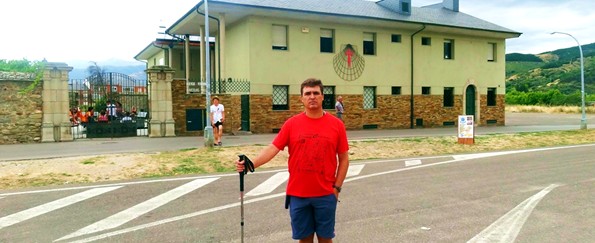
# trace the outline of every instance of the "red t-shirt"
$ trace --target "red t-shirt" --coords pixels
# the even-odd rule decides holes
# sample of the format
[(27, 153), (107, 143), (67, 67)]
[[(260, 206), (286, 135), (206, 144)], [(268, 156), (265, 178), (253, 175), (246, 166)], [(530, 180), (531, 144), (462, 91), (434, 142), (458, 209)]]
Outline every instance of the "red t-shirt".
[(273, 145), (282, 151), (287, 145), (289, 154), (288, 169), (290, 174), (287, 186), (287, 194), (292, 196), (303, 197), (315, 197), (328, 195), (334, 193), (333, 188), (336, 179), (336, 175), (338, 160), (337, 154), (346, 153), (349, 149), (345, 128), (343, 122), (334, 116), (326, 113), (320, 118), (316, 119), (308, 118), (304, 112), (289, 118), (283, 125), (279, 133), (273, 141)]

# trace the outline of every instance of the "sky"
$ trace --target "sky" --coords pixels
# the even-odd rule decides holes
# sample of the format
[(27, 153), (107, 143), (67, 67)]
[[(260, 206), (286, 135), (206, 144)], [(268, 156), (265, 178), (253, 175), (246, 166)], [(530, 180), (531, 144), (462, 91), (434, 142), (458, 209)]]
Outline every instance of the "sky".
[[(0, 59), (15, 60), (26, 59), (32, 61), (46, 60), (53, 62), (94, 61), (98, 62), (118, 60), (138, 64), (134, 57), (156, 38), (164, 36), (158, 34), (160, 26), (170, 26), (198, 3), (198, 0), (174, 0), (170, 1), (144, 0), (104, 0), (100, 1), (80, 0), (21, 0), (4, 2), (0, 12)], [(550, 35), (553, 31), (570, 33), (583, 45), (595, 42), (595, 0), (565, 0), (561, 1), (545, 0), (459, 0), (460, 11), (521, 33), (520, 37), (507, 40), (506, 53), (514, 52), (535, 54), (552, 50), (577, 46), (576, 41), (565, 35)], [(441, 2), (441, 0), (412, 0), (412, 6), (417, 7)]]

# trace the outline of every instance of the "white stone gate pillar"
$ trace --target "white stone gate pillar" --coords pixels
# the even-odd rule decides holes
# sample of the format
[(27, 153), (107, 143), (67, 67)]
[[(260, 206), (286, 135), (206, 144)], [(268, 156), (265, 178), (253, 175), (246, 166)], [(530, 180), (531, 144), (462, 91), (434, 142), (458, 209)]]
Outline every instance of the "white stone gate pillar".
[(69, 73), (73, 68), (64, 63), (55, 63), (49, 62), (45, 64), (45, 68), (43, 76), (43, 82), (42, 99), (43, 103), (42, 107), (43, 111), (42, 126), (42, 142), (72, 141), (73, 139), (71, 128), (71, 124), (69, 120), (69, 97), (68, 95), (69, 89), (68, 85)]
[(149, 94), (150, 100), (149, 111), (150, 115), (149, 128), (149, 137), (168, 137), (175, 136), (175, 122), (173, 118), (173, 113), (172, 90), (171, 85), (173, 78), (174, 70), (167, 66), (154, 66), (146, 70), (148, 74), (150, 86)]

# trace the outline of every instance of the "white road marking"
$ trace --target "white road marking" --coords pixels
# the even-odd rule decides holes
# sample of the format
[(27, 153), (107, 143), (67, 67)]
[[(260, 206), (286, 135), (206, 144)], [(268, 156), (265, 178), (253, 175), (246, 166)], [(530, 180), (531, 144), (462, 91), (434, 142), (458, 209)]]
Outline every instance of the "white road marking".
[[(164, 224), (186, 219), (202, 215), (240, 206), (240, 202), (230, 204), (225, 205), (188, 214), (161, 220), (116, 231), (106, 233), (92, 237), (75, 241), (77, 243), (82, 243), (95, 241), (144, 229), (157, 226)], [(411, 167), (404, 168), (388, 171), (378, 173), (359, 176), (346, 179), (345, 182), (349, 182), (389, 174), (405, 171), (418, 169), (452, 163), (464, 161), (464, 160), (453, 160)], [(285, 192), (252, 199), (244, 201), (244, 204), (247, 204), (285, 196)], [(519, 151), (521, 152), (525, 152), (547, 150), (551, 150), (576, 147), (593, 146), (595, 145), (591, 144), (587, 145), (569, 146), (563, 147), (527, 150)], [(388, 160), (374, 161), (381, 163), (383, 162), (400, 161), (401, 159), (395, 160)], [(519, 153), (515, 151), (512, 151), (508, 154)], [(237, 177), (237, 172), (232, 175)], [(449, 156), (440, 156), (444, 158)], [(282, 171), (280, 170), (275, 172)]]
[(0, 218), (0, 229), (7, 227), (12, 225), (38, 216), (61, 208), (84, 200), (91, 198), (116, 189), (121, 188), (121, 186), (117, 186), (115, 187), (107, 187), (92, 189), (57, 200), (22, 211), (17, 213)]
[(407, 160), (406, 162), (405, 160), (405, 165), (406, 167), (410, 166), (421, 165), (422, 163), (422, 161), (420, 160)]
[[(82, 243), (91, 242), (127, 233), (168, 223), (186, 219), (206, 214), (240, 206), (240, 202), (225, 205), (188, 214), (174, 217), (145, 224), (132, 227), (116, 231), (110, 232), (76, 241), (70, 242), (71, 243)], [(285, 192), (274, 194), (271, 195), (252, 199), (244, 201), (244, 205), (252, 203), (285, 196)]]
[(350, 177), (359, 175), (364, 167), (366, 165), (364, 164), (356, 164), (354, 165), (349, 165), (349, 167), (348, 171), (346, 175), (346, 177)]
[(524, 201), (485, 229), (477, 235), (467, 242), (469, 243), (492, 242), (510, 243), (514, 242), (520, 230), (533, 210), (544, 196), (560, 185), (552, 184), (538, 193)]
[(247, 193), (246, 192), (246, 196), (257, 196), (270, 193), (278, 187), (283, 183), (289, 178), (289, 172), (279, 172), (272, 176), (264, 182), (260, 184), (256, 187)]
[(55, 241), (59, 241), (72, 238), (105, 230), (116, 228), (140, 216), (174, 200), (194, 190), (210, 183), (218, 179), (219, 178), (211, 178), (207, 179), (198, 179), (185, 184), (160, 195), (111, 216), (105, 219), (88, 226)]

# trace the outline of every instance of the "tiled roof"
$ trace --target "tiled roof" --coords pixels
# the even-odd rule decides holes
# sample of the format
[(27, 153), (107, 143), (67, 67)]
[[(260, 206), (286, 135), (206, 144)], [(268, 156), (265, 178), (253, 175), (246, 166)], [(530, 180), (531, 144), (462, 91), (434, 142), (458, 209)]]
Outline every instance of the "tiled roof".
[(209, 0), (209, 3), (222, 3), (260, 8), (290, 11), (295, 11), (320, 14), (358, 17), (385, 20), (428, 24), (435, 25), (475, 29), (511, 33), (519, 33), (515, 31), (489, 22), (462, 12), (456, 12), (444, 8), (439, 4), (423, 7), (411, 7), (411, 15), (404, 15), (388, 9), (372, 1), (358, 0)]

